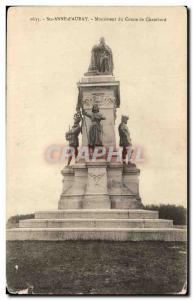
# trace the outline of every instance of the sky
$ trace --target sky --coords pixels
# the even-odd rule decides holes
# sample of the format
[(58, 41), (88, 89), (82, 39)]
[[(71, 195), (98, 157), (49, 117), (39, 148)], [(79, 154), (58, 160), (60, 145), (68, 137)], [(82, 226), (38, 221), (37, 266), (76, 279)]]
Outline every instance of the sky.
[[(187, 57), (186, 48), (186, 9), (182, 7), (83, 7), (15, 7), (8, 10), (7, 51), (7, 217), (17, 214), (30, 213), (39, 210), (57, 209), (58, 202), (62, 189), (62, 178), (61, 171), (65, 163), (48, 163), (45, 158), (45, 150), (52, 145), (65, 145), (65, 133), (72, 124), (78, 95), (77, 84), (88, 69), (92, 46), (97, 44), (101, 36), (105, 37), (106, 42), (113, 52), (115, 78), (120, 81), (120, 107), (117, 111), (116, 127), (117, 143), (118, 145), (118, 133), (117, 129), (122, 114), (127, 113), (130, 118), (128, 124), (133, 144), (143, 149), (144, 161), (137, 164), (141, 171), (140, 176), (140, 195), (144, 204), (173, 204), (186, 206), (187, 199), (186, 190), (186, 139), (187, 81), (186, 74), (187, 70), (186, 61)], [(49, 21), (55, 17), (81, 17), (83, 21)], [(118, 21), (94, 21), (97, 16), (103, 18), (116, 18)], [(149, 18), (167, 19), (165, 21), (148, 21)], [(129, 21), (132, 17), (139, 21)], [(85, 17), (89, 17), (89, 21), (85, 21)]]

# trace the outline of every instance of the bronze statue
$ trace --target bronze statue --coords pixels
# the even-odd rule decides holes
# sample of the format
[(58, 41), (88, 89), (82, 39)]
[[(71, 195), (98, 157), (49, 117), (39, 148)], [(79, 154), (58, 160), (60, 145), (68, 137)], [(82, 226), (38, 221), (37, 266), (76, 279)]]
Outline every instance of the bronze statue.
[[(69, 146), (74, 148), (75, 159), (78, 155), (79, 140), (78, 137), (79, 135), (82, 131), (82, 126), (79, 124), (82, 119), (80, 113), (76, 113), (75, 115), (74, 113), (74, 123), (71, 129), (67, 132), (66, 132), (65, 136), (67, 141), (69, 142)], [(68, 159), (68, 163), (67, 165), (69, 166), (72, 159), (72, 154)]]
[(100, 40), (99, 44), (94, 46), (92, 49), (91, 58), (91, 62), (89, 67), (88, 72), (93, 72), (97, 74), (103, 73), (106, 74), (113, 74), (113, 57), (111, 49), (105, 43), (105, 39), (102, 37)]
[(102, 127), (100, 123), (101, 121), (107, 119), (99, 112), (99, 108), (97, 104), (94, 104), (92, 108), (92, 113), (87, 113), (83, 108), (82, 111), (83, 115), (84, 115), (91, 119), (91, 125), (89, 129), (88, 138), (88, 146), (94, 149), (95, 146), (102, 146)]
[(131, 149), (132, 145), (129, 130), (127, 124), (127, 122), (129, 118), (128, 116), (122, 115), (121, 122), (118, 128), (120, 138), (120, 142), (119, 144), (122, 148), (123, 146), (122, 157), (123, 163), (126, 163), (126, 157), (128, 149), (129, 146)]

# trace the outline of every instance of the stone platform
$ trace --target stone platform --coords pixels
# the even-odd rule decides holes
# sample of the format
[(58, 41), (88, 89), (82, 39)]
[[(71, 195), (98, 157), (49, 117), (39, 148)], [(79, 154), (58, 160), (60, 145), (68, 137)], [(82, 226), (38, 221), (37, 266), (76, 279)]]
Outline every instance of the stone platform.
[(139, 192), (139, 180), (140, 170), (135, 167), (129, 167), (125, 166), (121, 163), (109, 163), (103, 159), (82, 163), (76, 163), (71, 167), (66, 167), (62, 170), (63, 180), (63, 190), (58, 205), (58, 210), (75, 209), (140, 209), (143, 207)]
[(135, 167), (126, 167), (119, 163), (108, 163), (102, 159), (95, 162), (78, 163), (70, 167), (66, 167), (62, 170), (63, 180), (63, 187), (61, 196), (58, 205), (58, 210), (46, 211), (39, 211), (35, 213), (35, 218), (19, 221), (19, 228), (11, 229), (7, 230), (7, 240), (43, 240), (47, 241), (70, 240), (103, 240), (136, 241), (186, 241), (186, 231), (182, 229), (173, 228), (173, 221), (160, 219), (157, 211), (144, 210), (139, 193), (139, 178), (140, 170)]
[(67, 210), (45, 211), (35, 213), (35, 219), (22, 220), (19, 224), (19, 228), (11, 229), (7, 230), (7, 240), (51, 240), (55, 241), (60, 240), (109, 240), (132, 241), (186, 241), (186, 231), (183, 229), (177, 229), (173, 227), (173, 220), (163, 220), (158, 218), (158, 211), (139, 210), (97, 209), (69, 209)]

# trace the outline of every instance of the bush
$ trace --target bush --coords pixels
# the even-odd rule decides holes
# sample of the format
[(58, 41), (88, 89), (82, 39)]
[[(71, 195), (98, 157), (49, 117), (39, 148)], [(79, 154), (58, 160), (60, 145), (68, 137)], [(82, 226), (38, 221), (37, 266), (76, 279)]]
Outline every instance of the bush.
[(13, 216), (8, 219), (7, 224), (7, 228), (15, 228), (19, 227), (19, 221), (22, 220), (28, 219), (32, 219), (36, 216), (35, 215), (33, 212), (32, 214), (18, 215)]
[(168, 219), (173, 220), (175, 226), (176, 225), (186, 225), (187, 219), (187, 209), (182, 206), (171, 205), (167, 204), (169, 205), (159, 204), (161, 205), (148, 205), (144, 206), (144, 209), (149, 210), (155, 210), (159, 211), (159, 218), (164, 219)]

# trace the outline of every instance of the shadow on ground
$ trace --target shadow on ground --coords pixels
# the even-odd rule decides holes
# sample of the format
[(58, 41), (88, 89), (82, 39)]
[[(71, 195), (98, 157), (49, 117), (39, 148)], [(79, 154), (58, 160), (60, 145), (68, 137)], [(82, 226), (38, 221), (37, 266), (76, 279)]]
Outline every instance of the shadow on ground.
[(186, 244), (177, 242), (122, 242), (100, 241), (60, 241), (56, 242), (34, 241), (11, 241), (7, 243), (7, 286), (10, 293), (17, 293), (19, 290), (26, 289), (28, 285), (33, 286), (33, 293), (38, 294), (102, 294), (106, 295), (119, 294), (123, 295), (134, 294), (171, 294), (180, 292), (186, 280)]

